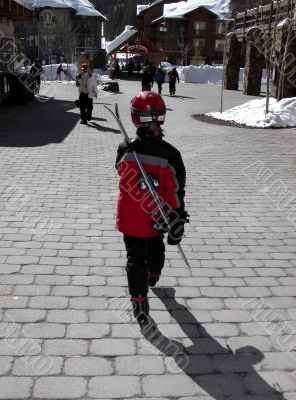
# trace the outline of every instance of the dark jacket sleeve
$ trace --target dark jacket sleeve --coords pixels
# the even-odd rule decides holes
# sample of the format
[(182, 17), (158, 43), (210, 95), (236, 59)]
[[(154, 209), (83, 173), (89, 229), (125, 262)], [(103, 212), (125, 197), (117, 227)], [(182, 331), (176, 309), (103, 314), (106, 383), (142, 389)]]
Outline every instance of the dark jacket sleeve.
[(118, 147), (117, 152), (115, 164), (115, 167), (117, 170), (118, 164), (124, 155), (128, 150), (128, 148), (125, 142), (121, 142)]
[(179, 207), (180, 211), (184, 211), (185, 207), (184, 200), (185, 195), (186, 175), (186, 171), (181, 154), (178, 150), (175, 156), (170, 162), (172, 166), (175, 170), (176, 176), (177, 185), (176, 196), (178, 198), (180, 206)]

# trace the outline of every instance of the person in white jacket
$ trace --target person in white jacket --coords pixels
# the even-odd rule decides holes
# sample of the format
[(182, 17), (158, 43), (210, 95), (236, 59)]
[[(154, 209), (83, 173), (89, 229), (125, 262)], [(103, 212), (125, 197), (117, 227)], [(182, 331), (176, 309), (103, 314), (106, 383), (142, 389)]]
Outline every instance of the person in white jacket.
[(89, 71), (88, 64), (85, 63), (81, 65), (82, 71), (76, 78), (76, 85), (79, 89), (79, 103), (81, 119), (81, 124), (87, 124), (87, 121), (91, 121), (93, 108), (93, 98), (97, 96), (97, 86), (96, 77)]

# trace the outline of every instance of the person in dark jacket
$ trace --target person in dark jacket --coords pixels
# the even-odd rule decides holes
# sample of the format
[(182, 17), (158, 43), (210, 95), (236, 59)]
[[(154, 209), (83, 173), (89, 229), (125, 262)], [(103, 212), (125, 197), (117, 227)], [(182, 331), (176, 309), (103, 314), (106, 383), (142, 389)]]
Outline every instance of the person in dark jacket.
[(184, 232), (184, 224), (187, 220), (187, 215), (184, 204), (186, 172), (180, 152), (174, 147), (163, 139), (161, 126), (164, 122), (166, 110), (165, 103), (159, 94), (149, 91), (142, 91), (131, 101), (131, 112), (132, 120), (137, 128), (137, 137), (132, 143), (132, 147), (123, 142), (119, 145), (116, 160), (116, 167), (120, 177), (116, 227), (122, 233), (127, 253), (127, 262), (126, 267), (128, 286), (134, 313), (140, 325), (149, 323), (149, 316), (148, 287), (155, 286), (160, 276), (165, 260), (165, 247), (163, 239), (163, 230), (158, 229), (161, 222), (157, 207), (147, 188), (133, 155), (132, 150), (136, 151), (140, 158), (147, 173), (150, 177), (171, 223), (167, 241), (171, 245), (176, 245), (180, 243)]
[(64, 72), (62, 73), (66, 74), (66, 70), (63, 69), (63, 65), (61, 64), (60, 64), (57, 69), (57, 73), (56, 80), (61, 80), (61, 73)]
[(31, 75), (34, 82), (35, 88), (35, 92), (38, 93), (39, 93), (41, 82), (41, 74), (43, 71), (43, 69), (40, 63), (38, 58), (36, 58), (35, 60), (34, 58), (33, 64), (30, 69), (30, 75)]
[(151, 72), (147, 67), (143, 67), (142, 76), (141, 83), (142, 81), (142, 91), (151, 91), (151, 87), (152, 87), (154, 82), (152, 73)]
[(175, 67), (168, 73), (169, 81), (169, 89), (170, 95), (175, 95), (176, 89), (176, 82), (177, 80), (179, 84), (179, 75)]
[(155, 80), (158, 86), (158, 93), (161, 94), (162, 90), (162, 86), (165, 80), (165, 72), (161, 69), (163, 68), (158, 68), (158, 69), (155, 75)]

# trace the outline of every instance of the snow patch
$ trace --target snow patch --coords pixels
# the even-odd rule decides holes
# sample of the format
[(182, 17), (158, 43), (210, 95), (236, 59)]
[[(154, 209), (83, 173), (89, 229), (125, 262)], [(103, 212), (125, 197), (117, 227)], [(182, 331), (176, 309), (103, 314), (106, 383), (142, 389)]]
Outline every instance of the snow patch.
[(242, 105), (227, 110), (222, 113), (216, 112), (207, 113), (206, 115), (222, 120), (233, 122), (251, 127), (264, 128), (277, 127), (275, 128), (286, 127), (291, 127), (296, 126), (296, 97), (291, 98), (285, 98), (278, 102), (273, 98), (270, 99), (269, 108), (269, 113), (265, 116), (266, 98), (248, 101)]

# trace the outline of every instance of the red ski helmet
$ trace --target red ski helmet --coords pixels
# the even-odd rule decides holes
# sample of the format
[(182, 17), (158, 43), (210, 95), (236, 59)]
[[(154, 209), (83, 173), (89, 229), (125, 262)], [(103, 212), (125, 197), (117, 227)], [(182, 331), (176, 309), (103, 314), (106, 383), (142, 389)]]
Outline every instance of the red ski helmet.
[(132, 99), (131, 104), (131, 115), (132, 121), (136, 127), (144, 123), (155, 121), (163, 124), (165, 120), (166, 108), (163, 98), (159, 94), (155, 92), (149, 91), (142, 91), (136, 96)]

